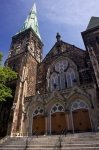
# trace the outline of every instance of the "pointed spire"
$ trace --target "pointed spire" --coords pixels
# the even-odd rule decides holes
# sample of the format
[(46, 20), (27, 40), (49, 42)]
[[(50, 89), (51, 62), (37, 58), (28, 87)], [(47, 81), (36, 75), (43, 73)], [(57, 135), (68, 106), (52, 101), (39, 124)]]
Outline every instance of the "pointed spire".
[(29, 28), (32, 28), (39, 38), (41, 39), (39, 31), (38, 23), (36, 9), (36, 5), (35, 2), (31, 10), (30, 11), (30, 12), (25, 21), (23, 26), (19, 32), (17, 33), (22, 33), (20, 32), (24, 31)]

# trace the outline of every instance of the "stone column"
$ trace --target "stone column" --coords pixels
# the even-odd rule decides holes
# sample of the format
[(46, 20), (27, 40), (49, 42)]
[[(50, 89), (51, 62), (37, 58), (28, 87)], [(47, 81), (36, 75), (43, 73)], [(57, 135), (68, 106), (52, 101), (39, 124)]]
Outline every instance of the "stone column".
[(72, 110), (70, 113), (71, 120), (72, 128), (73, 134), (74, 132), (74, 128), (73, 117)]
[(47, 135), (48, 128), (47, 125), (48, 121), (47, 123), (48, 115), (48, 113), (47, 112), (44, 114), (45, 118), (45, 135)]
[(65, 116), (66, 120), (67, 130), (71, 129), (70, 128), (69, 125), (69, 110), (66, 109), (65, 112)]

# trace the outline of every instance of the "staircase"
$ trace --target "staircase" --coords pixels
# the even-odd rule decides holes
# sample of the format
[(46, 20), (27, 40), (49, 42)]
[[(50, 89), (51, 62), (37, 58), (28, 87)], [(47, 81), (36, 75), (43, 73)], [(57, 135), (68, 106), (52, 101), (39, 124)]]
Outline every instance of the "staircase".
[(48, 136), (30, 137), (8, 137), (1, 141), (0, 142), (0, 150), (99, 150), (99, 133), (80, 133), (78, 134), (71, 134), (66, 136), (66, 137), (63, 135), (59, 136), (59, 135)]

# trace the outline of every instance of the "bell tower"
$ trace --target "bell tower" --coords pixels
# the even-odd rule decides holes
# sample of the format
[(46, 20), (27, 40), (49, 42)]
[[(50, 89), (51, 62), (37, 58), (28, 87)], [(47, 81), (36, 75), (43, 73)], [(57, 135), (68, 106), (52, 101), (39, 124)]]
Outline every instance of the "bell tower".
[(11, 127), (11, 129), (8, 129), (12, 136), (16, 135), (18, 133), (22, 135), (23, 135), (27, 134), (23, 130), (24, 118), (25, 114), (24, 105), (24, 98), (28, 96), (35, 95), (36, 91), (36, 76), (37, 68), (38, 64), (42, 61), (42, 51), (43, 43), (42, 43), (39, 31), (37, 16), (36, 9), (36, 5), (34, 4), (27, 17), (22, 27), (16, 35), (12, 37), (12, 41), (9, 52), (8, 58), (5, 63), (6, 66), (8, 66), (14, 70), (18, 73), (18, 75), (16, 83), (15, 96), (13, 101), (13, 105), (15, 106), (13, 114), (13, 121)]
[(82, 35), (84, 43), (90, 59), (94, 72), (94, 73), (96, 80), (97, 87), (99, 88), (99, 17), (91, 17), (90, 21), (86, 30), (87, 31), (82, 32)]

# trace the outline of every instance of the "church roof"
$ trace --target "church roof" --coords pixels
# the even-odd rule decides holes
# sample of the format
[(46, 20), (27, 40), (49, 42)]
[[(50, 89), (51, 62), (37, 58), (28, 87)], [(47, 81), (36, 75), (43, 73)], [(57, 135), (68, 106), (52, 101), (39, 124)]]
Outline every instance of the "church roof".
[(33, 30), (40, 39), (41, 39), (40, 33), (39, 32), (38, 21), (37, 16), (36, 5), (35, 2), (32, 8), (29, 13), (29, 14), (26, 19), (22, 27), (18, 33), (20, 33), (26, 30), (27, 29), (32, 28)]
[(98, 26), (99, 26), (99, 17), (94, 17), (92, 16), (87, 27), (87, 30), (90, 29), (94, 28)]

